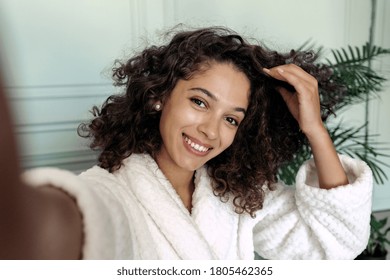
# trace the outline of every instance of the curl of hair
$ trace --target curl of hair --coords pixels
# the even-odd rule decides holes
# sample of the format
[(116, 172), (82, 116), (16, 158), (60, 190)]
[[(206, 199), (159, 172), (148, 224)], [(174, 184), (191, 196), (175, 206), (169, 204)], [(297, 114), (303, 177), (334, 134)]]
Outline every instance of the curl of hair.
[(100, 150), (99, 165), (112, 172), (120, 168), (123, 160), (134, 153), (148, 153), (154, 158), (161, 147), (162, 141), (159, 130), (160, 113), (153, 109), (153, 104), (157, 101), (165, 102), (179, 79), (188, 79), (212, 62), (223, 63), (230, 63), (250, 79), (251, 89), (249, 104), (246, 115), (239, 127), (232, 145), (218, 156), (210, 160), (207, 164), (208, 171), (213, 180), (214, 193), (223, 200), (232, 199), (238, 213), (246, 212), (253, 216), (257, 210), (262, 208), (265, 192), (261, 186), (265, 185), (272, 190), (273, 183), (277, 182), (277, 172), (280, 166), (291, 160), (300, 147), (305, 144), (305, 138), (278, 92), (277, 87), (283, 86), (291, 90), (291, 86), (271, 78), (262, 71), (263, 67), (270, 68), (280, 65), (291, 63), (298, 65), (317, 79), (321, 95), (323, 119), (329, 115), (334, 102), (327, 94), (341, 88), (330, 79), (332, 72), (326, 65), (315, 64), (316, 56), (313, 52), (300, 52), (292, 51), (284, 55), (257, 44), (252, 44), (231, 30), (220, 27), (177, 32), (168, 44), (160, 46), (150, 46), (124, 63), (119, 63), (113, 70), (113, 77), (116, 86), (122, 86), (126, 91), (122, 94), (110, 96), (100, 108), (94, 107), (92, 122), (79, 126), (79, 135), (92, 138), (91, 148)]

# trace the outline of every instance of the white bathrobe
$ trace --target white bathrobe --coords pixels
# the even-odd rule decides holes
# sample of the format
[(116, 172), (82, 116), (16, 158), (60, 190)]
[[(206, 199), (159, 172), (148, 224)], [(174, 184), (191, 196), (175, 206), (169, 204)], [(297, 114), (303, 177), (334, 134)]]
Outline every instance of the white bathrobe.
[(354, 259), (366, 246), (370, 231), (369, 224), (371, 209), (372, 187), (372, 173), (364, 162), (341, 156), (342, 163), (348, 175), (350, 184), (329, 190), (318, 189), (314, 164), (312, 160), (303, 165), (297, 174), (296, 187), (288, 187), (278, 184), (275, 191), (267, 191), (263, 208), (256, 213), (256, 218), (252, 218), (247, 214), (235, 214), (231, 201), (225, 203), (213, 194), (210, 178), (204, 168), (197, 170), (195, 177), (195, 190), (193, 196), (193, 208), (190, 214), (173, 188), (151, 157), (145, 154), (139, 155), (134, 154), (125, 160), (121, 168), (112, 174), (96, 166), (77, 176), (67, 171), (49, 168), (28, 171), (24, 175), (25, 180), (34, 187), (48, 182), (63, 189), (75, 198), (83, 216), (85, 238), (83, 248), (83, 259), (254, 259), (254, 251), (266, 259)]

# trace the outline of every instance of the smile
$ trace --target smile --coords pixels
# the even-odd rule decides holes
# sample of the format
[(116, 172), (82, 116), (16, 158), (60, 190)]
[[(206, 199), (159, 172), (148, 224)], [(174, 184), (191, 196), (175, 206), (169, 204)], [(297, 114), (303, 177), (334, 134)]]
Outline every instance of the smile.
[(212, 149), (213, 148), (203, 146), (203, 145), (198, 144), (193, 141), (186, 136), (184, 134), (184, 141), (193, 149), (199, 152), (204, 153), (205, 153)]

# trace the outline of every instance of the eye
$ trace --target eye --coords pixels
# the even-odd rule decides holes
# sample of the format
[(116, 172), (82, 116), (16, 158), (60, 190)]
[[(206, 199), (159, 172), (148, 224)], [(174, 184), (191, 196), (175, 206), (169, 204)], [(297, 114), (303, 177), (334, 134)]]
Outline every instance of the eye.
[(205, 103), (206, 102), (204, 102), (201, 100), (197, 98), (191, 98), (190, 100), (198, 106), (202, 108), (206, 108), (207, 107)]
[(239, 122), (233, 118), (231, 117), (226, 117), (225, 120), (230, 124), (237, 127), (239, 124)]

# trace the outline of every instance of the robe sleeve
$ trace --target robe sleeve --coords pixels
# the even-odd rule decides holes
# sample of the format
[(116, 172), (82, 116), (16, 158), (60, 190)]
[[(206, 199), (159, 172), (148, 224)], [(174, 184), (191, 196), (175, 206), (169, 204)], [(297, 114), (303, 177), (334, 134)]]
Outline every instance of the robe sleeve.
[(78, 206), (82, 216), (83, 226), (83, 238), (82, 259), (118, 259), (131, 258), (130, 254), (131, 248), (128, 223), (125, 213), (121, 206), (117, 203), (116, 198), (103, 183), (107, 183), (102, 179), (99, 184), (99, 177), (96, 181), (87, 180), (68, 171), (54, 168), (40, 168), (27, 171), (22, 175), (24, 181), (29, 185), (33, 187), (37, 187), (47, 184), (60, 188), (74, 198)]
[(263, 209), (258, 212), (256, 224), (253, 231), (255, 251), (264, 258), (269, 259), (353, 259), (364, 250), (367, 244), (370, 232), (370, 218), (372, 202), (372, 173), (367, 164), (362, 161), (341, 155), (340, 159), (349, 179), (349, 184), (328, 190), (319, 188), (314, 161), (312, 159), (302, 165), (297, 174), (295, 187), (286, 186), (277, 183), (276, 190), (267, 193)]

